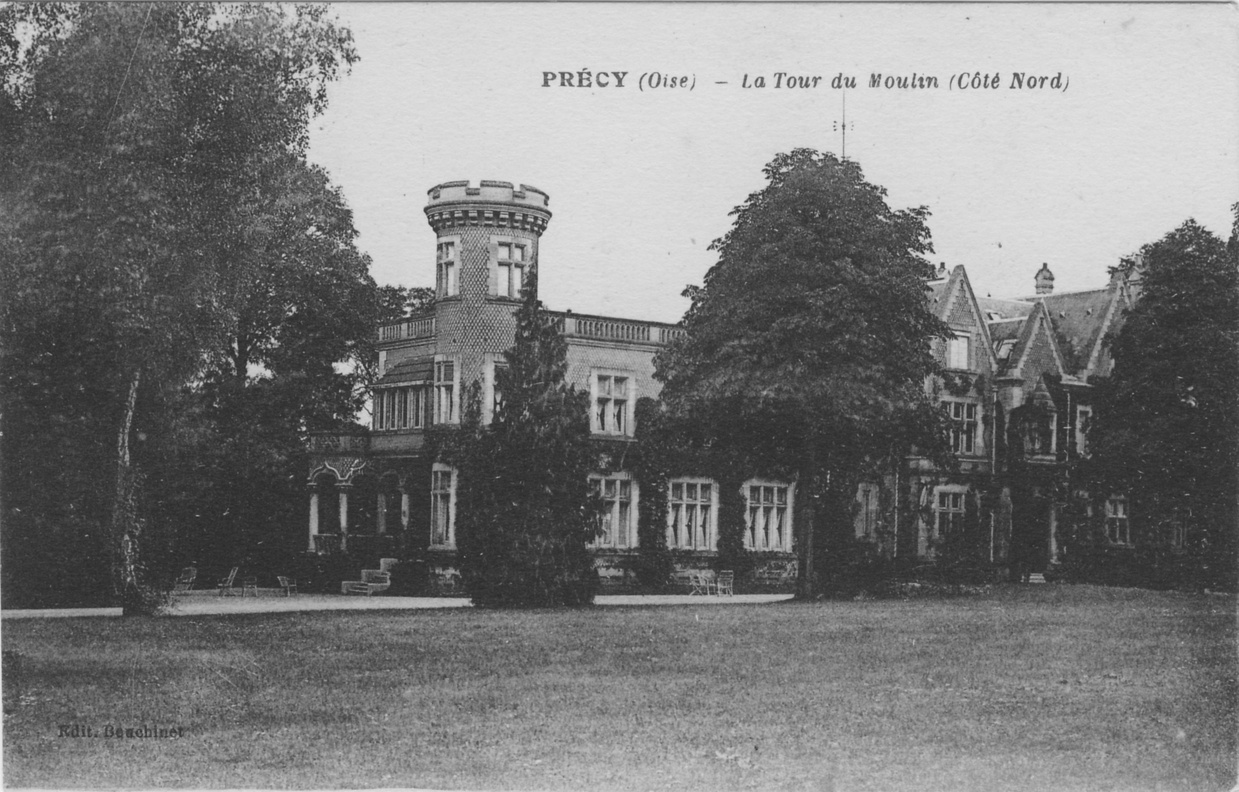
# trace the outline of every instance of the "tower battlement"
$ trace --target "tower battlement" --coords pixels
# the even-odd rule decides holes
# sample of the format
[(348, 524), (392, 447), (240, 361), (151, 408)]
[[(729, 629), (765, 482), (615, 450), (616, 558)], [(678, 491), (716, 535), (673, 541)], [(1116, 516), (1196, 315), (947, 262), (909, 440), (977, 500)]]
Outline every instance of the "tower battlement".
[(442, 183), (428, 190), (428, 203), (425, 210), (429, 224), (437, 231), (457, 226), (477, 225), (523, 229), (541, 235), (551, 217), (548, 194), (534, 187), (522, 184), (516, 187), (510, 182), (483, 180), (475, 187), (468, 181), (455, 181)]

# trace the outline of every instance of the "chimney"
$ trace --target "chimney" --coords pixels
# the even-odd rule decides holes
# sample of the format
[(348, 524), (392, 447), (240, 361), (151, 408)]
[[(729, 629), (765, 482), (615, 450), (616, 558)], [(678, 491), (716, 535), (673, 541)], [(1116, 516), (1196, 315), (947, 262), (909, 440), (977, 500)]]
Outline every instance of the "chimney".
[(1035, 277), (1036, 295), (1047, 295), (1053, 293), (1053, 282), (1055, 277), (1048, 267), (1048, 264), (1043, 262), (1041, 269), (1036, 273)]

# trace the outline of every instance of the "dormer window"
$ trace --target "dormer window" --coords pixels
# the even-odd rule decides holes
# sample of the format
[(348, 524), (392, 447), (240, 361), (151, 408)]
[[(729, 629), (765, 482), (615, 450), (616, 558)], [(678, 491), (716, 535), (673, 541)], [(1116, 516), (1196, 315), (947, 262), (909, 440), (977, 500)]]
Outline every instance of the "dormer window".
[(500, 242), (497, 246), (497, 270), (498, 274), (496, 292), (499, 297), (519, 298), (521, 289), (524, 283), (527, 257), (527, 250), (526, 245), (515, 242)]
[(458, 294), (458, 273), (457, 246), (454, 241), (442, 241), (437, 246), (437, 278), (436, 282), (437, 294), (442, 297)]

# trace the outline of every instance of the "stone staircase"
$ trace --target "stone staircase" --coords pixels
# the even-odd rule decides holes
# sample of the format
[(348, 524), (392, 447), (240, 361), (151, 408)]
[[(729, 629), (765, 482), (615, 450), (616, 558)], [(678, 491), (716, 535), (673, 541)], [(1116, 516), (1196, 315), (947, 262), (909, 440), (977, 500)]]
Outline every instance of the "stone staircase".
[(1027, 583), (1032, 584), (1045, 584), (1046, 581), (1043, 573), (1037, 572), (1033, 572), (1028, 575)]
[(380, 569), (361, 569), (361, 581), (341, 581), (341, 594), (370, 596), (387, 590), (390, 586), (390, 570), (398, 561), (394, 558), (380, 558), (379, 563)]

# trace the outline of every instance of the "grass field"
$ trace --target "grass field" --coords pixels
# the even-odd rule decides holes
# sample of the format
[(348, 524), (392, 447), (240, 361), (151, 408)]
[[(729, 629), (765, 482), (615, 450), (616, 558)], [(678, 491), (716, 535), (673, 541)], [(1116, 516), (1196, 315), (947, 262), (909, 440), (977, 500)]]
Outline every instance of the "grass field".
[[(1235, 599), (1227, 597), (1051, 585), (1001, 588), (991, 595), (957, 599), (710, 607), (606, 608), (583, 612), (435, 611), (289, 614), (132, 620), (72, 619), (4, 623), (3, 648), (21, 655), (5, 675), (4, 782), (8, 787), (422, 787), (454, 789), (899, 790), (1227, 790), (1235, 783), (1236, 737)], [(184, 729), (179, 738), (60, 737), (60, 726), (72, 723), (101, 735), (107, 726)]]

